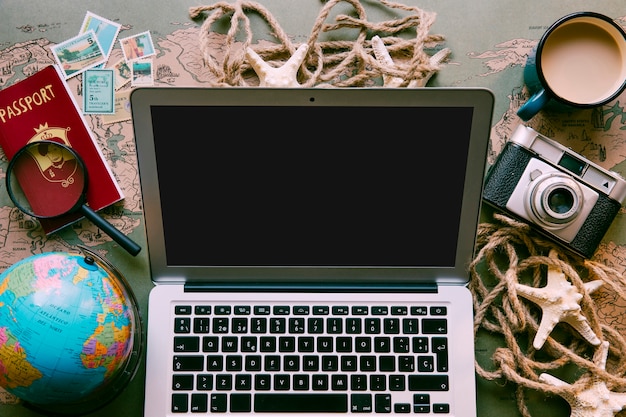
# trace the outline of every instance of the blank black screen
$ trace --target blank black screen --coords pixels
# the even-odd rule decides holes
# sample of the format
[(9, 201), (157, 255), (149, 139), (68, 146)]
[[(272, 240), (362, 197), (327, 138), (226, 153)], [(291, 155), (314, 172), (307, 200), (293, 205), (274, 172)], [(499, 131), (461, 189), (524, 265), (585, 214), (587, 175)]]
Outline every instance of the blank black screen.
[(321, 107), (153, 106), (152, 114), (167, 261), (167, 265), (178, 266), (454, 266), (473, 108)]

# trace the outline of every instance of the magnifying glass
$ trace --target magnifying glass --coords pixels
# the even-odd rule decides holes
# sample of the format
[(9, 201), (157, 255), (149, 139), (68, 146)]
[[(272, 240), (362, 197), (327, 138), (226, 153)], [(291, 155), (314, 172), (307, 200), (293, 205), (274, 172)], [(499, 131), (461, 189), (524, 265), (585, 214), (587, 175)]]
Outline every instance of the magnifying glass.
[(12, 201), (20, 210), (29, 215), (41, 219), (58, 217), (65, 214), (79, 211), (133, 256), (137, 255), (142, 248), (104, 219), (86, 204), (86, 193), (88, 185), (88, 175), (85, 164), (78, 154), (71, 147), (52, 141), (43, 140), (29, 143), (19, 150), (10, 161), (6, 173), (6, 182), (8, 193)]

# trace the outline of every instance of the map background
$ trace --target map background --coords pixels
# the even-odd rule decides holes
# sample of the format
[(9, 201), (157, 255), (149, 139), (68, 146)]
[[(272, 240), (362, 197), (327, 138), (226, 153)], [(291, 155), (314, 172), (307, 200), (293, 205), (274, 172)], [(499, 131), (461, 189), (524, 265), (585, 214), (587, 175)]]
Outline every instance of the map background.
[[(490, 163), (501, 148), (505, 140), (520, 122), (514, 113), (525, 98), (522, 77), (523, 66), (527, 55), (548, 26), (563, 15), (576, 11), (589, 10), (606, 14), (626, 27), (626, 8), (621, 0), (571, 1), (560, 0), (548, 2), (533, 0), (522, 2), (515, 0), (470, 2), (457, 0), (447, 2), (406, 0), (402, 3), (438, 13), (431, 32), (446, 37), (442, 45), (452, 50), (450, 61), (429, 82), (428, 86), (475, 86), (491, 88), (497, 98), (494, 111)], [(119, 39), (149, 30), (157, 51), (155, 62), (155, 86), (206, 86), (210, 76), (203, 67), (198, 40), (199, 23), (189, 20), (189, 7), (215, 3), (211, 1), (200, 3), (158, 0), (149, 3), (114, 0), (106, 2), (65, 0), (60, 2), (0, 0), (0, 89), (22, 78), (33, 66), (53, 62), (49, 46), (77, 35), (87, 10), (123, 25)], [(19, 259), (32, 254), (56, 250), (69, 251), (77, 244), (87, 245), (108, 258), (131, 282), (144, 316), (150, 283), (139, 191), (139, 179), (136, 174), (131, 121), (102, 125), (99, 115), (87, 115), (86, 119), (93, 129), (126, 195), (125, 201), (104, 211), (105, 217), (145, 248), (138, 257), (132, 258), (113, 244), (88, 221), (83, 221), (47, 238), (36, 225), (24, 221), (0, 186), (0, 272)], [(604, 167), (626, 175), (626, 114), (616, 114), (610, 129), (606, 131), (591, 124), (591, 110), (555, 114), (544, 112), (528, 123), (542, 133), (555, 139)], [(304, 42), (324, 2), (313, 0), (292, 0), (262, 0), (261, 4), (272, 13), (286, 33), (296, 42)], [(518, 415), (511, 387), (479, 381), (479, 416)], [(626, 219), (622, 208), (594, 259), (603, 261), (622, 272), (626, 271)], [(126, 391), (113, 403), (94, 415), (111, 415), (140, 416), (143, 408), (143, 368)], [(545, 410), (547, 406), (554, 417), (569, 415), (566, 403), (559, 399), (548, 399), (538, 395), (532, 409)], [(0, 414), (10, 416), (33, 416), (38, 414), (11, 403), (12, 398), (0, 395)], [(626, 334), (626, 318), (615, 313), (614, 303), (607, 302), (607, 319)], [(388, 16), (375, 2), (362, 1), (371, 22)], [(253, 19), (256, 39), (274, 42), (265, 25), (258, 19)], [(109, 60), (110, 65), (123, 57), (118, 43)], [(4, 182), (5, 157), (0, 152), (0, 184)], [(79, 77), (70, 79), (69, 86), (78, 94)], [(217, 51), (222, 47), (217, 36), (214, 47)], [(626, 103), (626, 93), (617, 102)], [(439, 155), (443, 165), (446, 155)]]

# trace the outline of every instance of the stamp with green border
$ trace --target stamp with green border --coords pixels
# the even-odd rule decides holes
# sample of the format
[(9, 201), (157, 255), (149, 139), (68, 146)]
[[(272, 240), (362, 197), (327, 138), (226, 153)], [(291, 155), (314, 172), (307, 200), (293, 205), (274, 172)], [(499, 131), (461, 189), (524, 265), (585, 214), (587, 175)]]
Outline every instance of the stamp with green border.
[(83, 112), (87, 114), (114, 114), (115, 110), (114, 89), (114, 71), (111, 69), (91, 69), (84, 72), (83, 77)]

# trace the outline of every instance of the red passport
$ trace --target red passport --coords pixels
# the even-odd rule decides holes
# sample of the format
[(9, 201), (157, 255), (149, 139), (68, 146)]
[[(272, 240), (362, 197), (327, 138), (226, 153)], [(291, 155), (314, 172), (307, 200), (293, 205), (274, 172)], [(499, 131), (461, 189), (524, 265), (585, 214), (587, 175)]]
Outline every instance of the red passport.
[[(0, 146), (9, 160), (26, 144), (34, 141), (45, 140), (55, 141), (71, 147), (84, 161), (89, 181), (86, 198), (88, 204), (95, 212), (122, 200), (124, 196), (118, 184), (78, 106), (56, 66), (50, 65), (25, 79), (0, 91)], [(43, 218), (39, 220), (46, 234), (51, 233), (74, 222), (84, 216), (78, 212), (51, 218)]]

